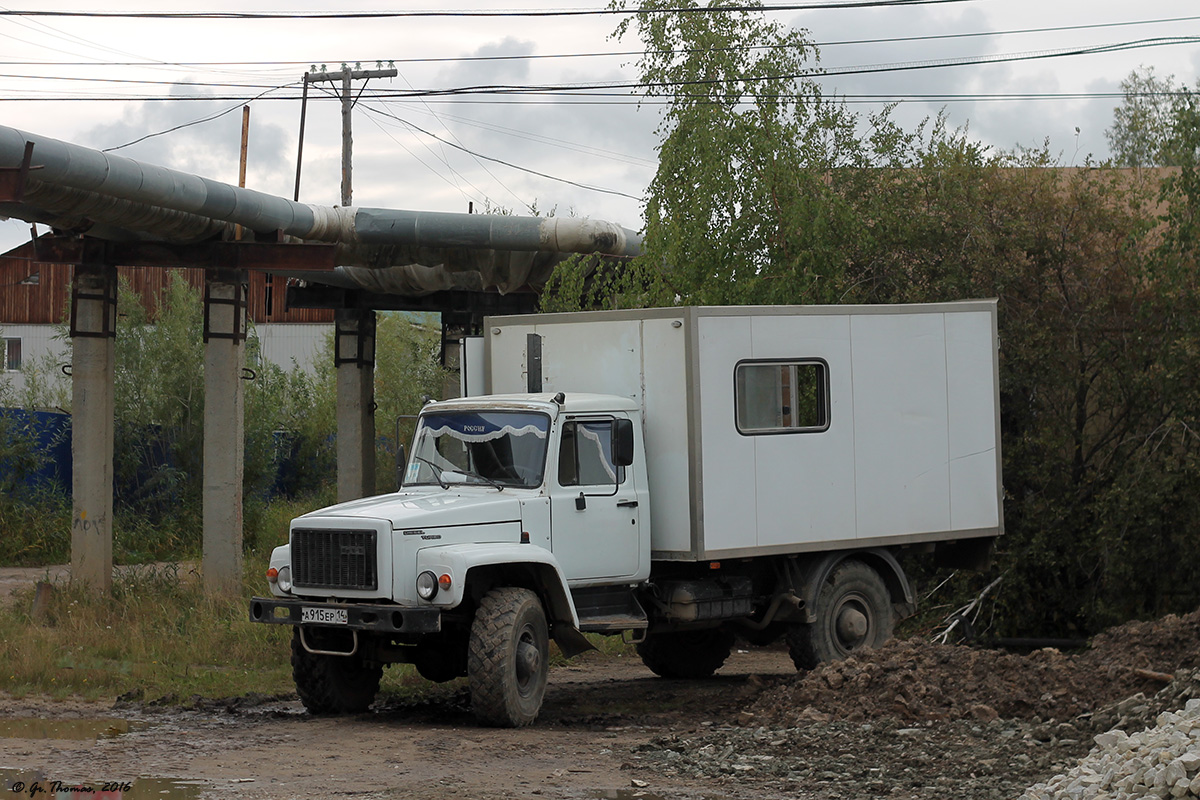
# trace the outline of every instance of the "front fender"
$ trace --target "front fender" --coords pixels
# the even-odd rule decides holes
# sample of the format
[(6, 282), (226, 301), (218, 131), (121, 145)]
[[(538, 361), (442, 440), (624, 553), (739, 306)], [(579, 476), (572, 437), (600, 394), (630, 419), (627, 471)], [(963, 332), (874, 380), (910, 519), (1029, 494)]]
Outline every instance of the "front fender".
[[(284, 567), (290, 567), (291, 561), (291, 547), (289, 543), (274, 548), (270, 557), (269, 566), (278, 570)], [(271, 594), (277, 597), (287, 597), (289, 595), (281, 590), (276, 582), (270, 580), (269, 587)]]
[(506, 568), (529, 568), (547, 604), (547, 615), (552, 621), (566, 624), (573, 628), (578, 628), (578, 618), (564, 572), (551, 552), (535, 545), (511, 543), (487, 543), (437, 546), (424, 548), (417, 553), (417, 573), (428, 570), (439, 576), (446, 574), (451, 575), (451, 588), (447, 591), (440, 591), (429, 604), (437, 607), (452, 608), (461, 604), (473, 570), (502, 571)]

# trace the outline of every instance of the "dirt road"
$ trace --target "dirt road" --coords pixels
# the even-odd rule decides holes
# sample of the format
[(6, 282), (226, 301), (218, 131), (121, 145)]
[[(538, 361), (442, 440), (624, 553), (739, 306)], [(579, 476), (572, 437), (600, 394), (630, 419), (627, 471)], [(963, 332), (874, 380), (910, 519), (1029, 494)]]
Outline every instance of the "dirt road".
[[(415, 797), (510, 798), (713, 797), (703, 781), (664, 778), (637, 767), (632, 749), (659, 735), (702, 729), (724, 722), (760, 692), (763, 676), (794, 674), (784, 653), (735, 653), (717, 679), (695, 683), (657, 680), (639, 662), (591, 654), (553, 671), (547, 699), (537, 726), (519, 731), (478, 728), (470, 714), (463, 689), (451, 686), (431, 701), (415, 707), (378, 703), (371, 713), (349, 718), (311, 718), (296, 701), (212, 704), (197, 710), (0, 699), (0, 734), (5, 720), (43, 719), (65, 721), (113, 720), (107, 732), (97, 725), (98, 737), (25, 739), (47, 733), (45, 727), (31, 723), (0, 738), (0, 766), (9, 785), (20, 780), (27, 793), (35, 781), (71, 783), (132, 782), (139, 778), (176, 778), (194, 783), (164, 783), (142, 780), (160, 798), (206, 797), (254, 800), (330, 797), (388, 798)], [(132, 722), (133, 730), (119, 734), (123, 721)], [(137, 786), (123, 797), (137, 798)]]
[[(687, 682), (656, 679), (635, 659), (590, 654), (553, 670), (543, 713), (535, 727), (519, 730), (482, 729), (473, 721), (462, 684), (447, 684), (417, 706), (378, 701), (369, 714), (343, 718), (309, 718), (295, 699), (197, 701), (187, 708), (149, 704), (90, 704), (0, 697), (0, 777), (9, 797), (50, 797), (51, 781), (102, 788), (107, 780), (119, 791), (88, 797), (129, 800), (204, 798), (275, 800), (322, 797), (624, 800), (629, 799), (912, 800), (1016, 798), (1024, 788), (1064, 771), (1089, 751), (1093, 734), (1115, 726), (1138, 731), (1158, 714), (1200, 694), (1200, 611), (1186, 616), (1121, 626), (1097, 637), (1089, 650), (1073, 655), (1045, 649), (1025, 655), (907, 640), (799, 675), (781, 650), (738, 650), (713, 679)], [(58, 797), (85, 796), (65, 790)]]

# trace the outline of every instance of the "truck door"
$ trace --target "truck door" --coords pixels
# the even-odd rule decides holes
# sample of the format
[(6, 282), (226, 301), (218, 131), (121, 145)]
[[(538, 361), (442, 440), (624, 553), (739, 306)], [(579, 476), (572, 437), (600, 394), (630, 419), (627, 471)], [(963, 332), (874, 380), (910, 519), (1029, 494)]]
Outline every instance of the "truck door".
[(550, 479), (555, 484), (551, 502), (552, 549), (570, 582), (634, 576), (638, 573), (640, 556), (640, 529), (639, 494), (634, 470), (615, 465), (612, 456), (613, 417), (568, 420), (563, 423), (557, 457), (557, 474)]

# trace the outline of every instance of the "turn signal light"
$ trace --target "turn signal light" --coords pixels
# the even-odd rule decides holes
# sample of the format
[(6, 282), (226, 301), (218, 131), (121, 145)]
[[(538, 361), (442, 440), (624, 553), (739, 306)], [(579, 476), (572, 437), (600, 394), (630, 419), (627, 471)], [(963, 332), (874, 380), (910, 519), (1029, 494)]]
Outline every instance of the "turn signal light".
[(452, 581), (451, 576), (448, 574), (442, 574), (438, 579), (438, 584), (441, 591), (449, 591), (452, 585)]
[(269, 582), (275, 583), (278, 578), (278, 570), (274, 567), (270, 567), (266, 572), (266, 576)]

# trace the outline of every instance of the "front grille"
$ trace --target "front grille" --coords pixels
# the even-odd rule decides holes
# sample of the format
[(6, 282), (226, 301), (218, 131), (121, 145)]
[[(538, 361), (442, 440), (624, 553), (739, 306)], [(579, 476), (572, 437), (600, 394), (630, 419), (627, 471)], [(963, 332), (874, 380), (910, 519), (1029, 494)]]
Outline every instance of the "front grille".
[(376, 531), (323, 529), (297, 529), (292, 532), (291, 549), (294, 584), (298, 587), (334, 589), (374, 590), (378, 588)]

